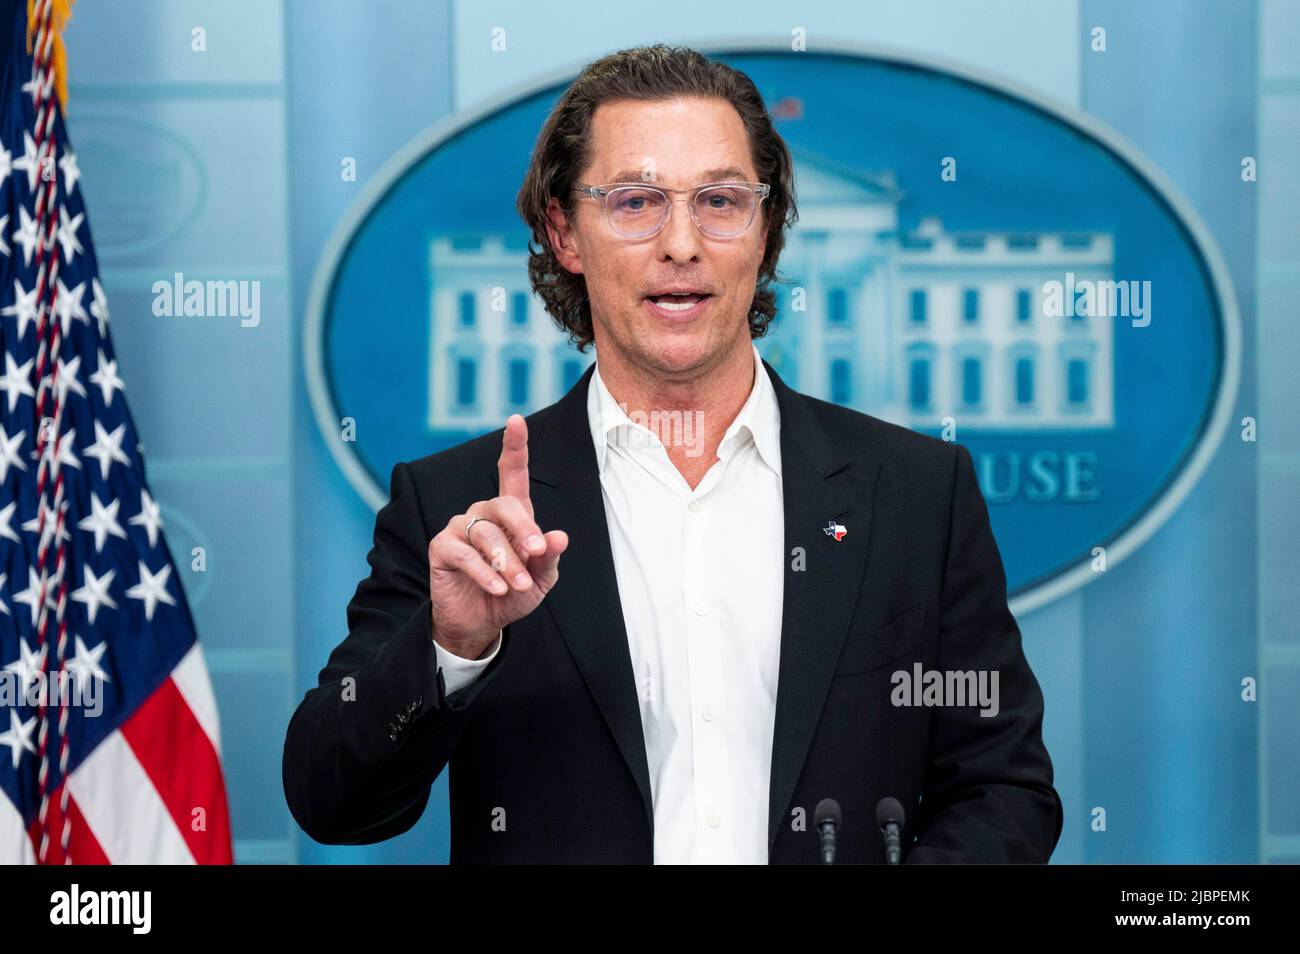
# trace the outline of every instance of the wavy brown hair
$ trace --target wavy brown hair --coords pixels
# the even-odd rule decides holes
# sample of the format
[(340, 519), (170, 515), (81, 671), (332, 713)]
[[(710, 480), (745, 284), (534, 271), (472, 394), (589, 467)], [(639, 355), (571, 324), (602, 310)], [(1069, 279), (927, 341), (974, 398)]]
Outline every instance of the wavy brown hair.
[(584, 276), (564, 270), (555, 256), (547, 232), (547, 205), (553, 196), (570, 219), (574, 215), (577, 198), (573, 187), (579, 173), (589, 162), (590, 122), (598, 104), (615, 100), (660, 100), (683, 96), (723, 98), (737, 110), (746, 129), (751, 158), (760, 181), (769, 183), (772, 191), (760, 209), (768, 237), (748, 318), (751, 339), (761, 337), (776, 314), (776, 265), (784, 245), (786, 228), (797, 221), (791, 156), (750, 77), (734, 68), (711, 60), (692, 49), (659, 44), (615, 52), (587, 65), (556, 103), (540, 131), (516, 205), (530, 231), (528, 270), (531, 286), (543, 301), (546, 310), (582, 352), (594, 340), (591, 314)]

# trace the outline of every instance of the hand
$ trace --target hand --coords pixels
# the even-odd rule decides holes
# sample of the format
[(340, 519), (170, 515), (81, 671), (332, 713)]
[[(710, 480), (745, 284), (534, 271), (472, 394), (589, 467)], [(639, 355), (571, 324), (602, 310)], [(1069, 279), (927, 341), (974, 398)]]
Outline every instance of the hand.
[[(429, 543), (430, 591), (435, 641), (449, 651), (467, 658), (477, 658), (495, 639), (499, 630), (533, 611), (558, 580), (558, 560), (568, 544), (567, 534), (559, 529), (543, 533), (533, 519), (528, 470), (527, 425), (522, 415), (514, 414), (506, 422), (498, 465), (500, 496), (472, 504), (465, 513), (454, 516)], [(473, 520), (473, 527), (467, 538), (466, 529)]]

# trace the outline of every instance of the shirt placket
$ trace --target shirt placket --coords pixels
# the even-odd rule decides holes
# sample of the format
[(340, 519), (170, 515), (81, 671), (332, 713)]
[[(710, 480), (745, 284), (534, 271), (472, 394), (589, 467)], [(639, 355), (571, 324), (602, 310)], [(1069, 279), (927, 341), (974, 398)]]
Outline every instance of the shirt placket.
[[(702, 863), (725, 863), (731, 859), (736, 818), (730, 806), (731, 768), (723, 720), (730, 715), (725, 711), (723, 644), (718, 584), (718, 563), (724, 553), (726, 528), (717, 526), (706, 495), (692, 494), (684, 503), (683, 559), (686, 618), (686, 645), (690, 674), (693, 786), (695, 809), (697, 860)], [(713, 479), (701, 484), (697, 490), (716, 485), (721, 475), (710, 475)], [(714, 466), (725, 469), (725, 461)]]

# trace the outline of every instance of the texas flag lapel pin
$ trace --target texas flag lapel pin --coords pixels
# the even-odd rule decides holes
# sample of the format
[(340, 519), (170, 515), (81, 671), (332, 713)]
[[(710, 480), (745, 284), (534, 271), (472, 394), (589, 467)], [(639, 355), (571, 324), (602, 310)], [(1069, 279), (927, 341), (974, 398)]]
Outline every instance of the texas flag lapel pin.
[(823, 532), (828, 536), (832, 536), (837, 541), (841, 540), (847, 533), (846, 527), (832, 520), (829, 522), (827, 527), (823, 528)]

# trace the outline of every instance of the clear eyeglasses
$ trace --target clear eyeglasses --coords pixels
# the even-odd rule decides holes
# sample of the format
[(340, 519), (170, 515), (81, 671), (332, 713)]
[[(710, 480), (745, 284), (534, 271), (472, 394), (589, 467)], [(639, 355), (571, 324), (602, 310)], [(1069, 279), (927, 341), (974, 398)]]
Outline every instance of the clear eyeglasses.
[(692, 219), (703, 235), (719, 239), (734, 238), (746, 232), (752, 224), (761, 201), (770, 194), (770, 184), (731, 181), (706, 184), (688, 189), (669, 189), (645, 184), (617, 183), (602, 185), (575, 184), (575, 192), (600, 201), (607, 221), (616, 233), (626, 238), (648, 238), (658, 233), (668, 221), (672, 204), (668, 193), (689, 193), (688, 205)]

